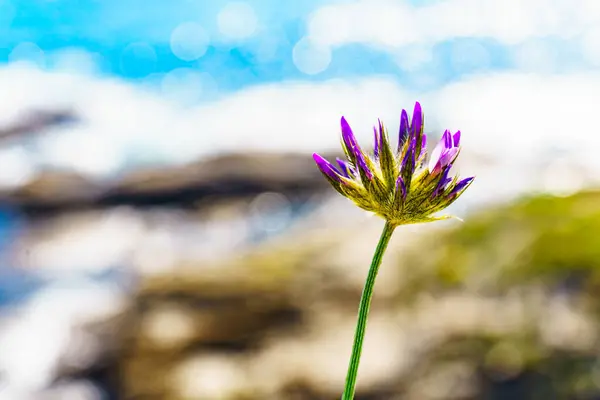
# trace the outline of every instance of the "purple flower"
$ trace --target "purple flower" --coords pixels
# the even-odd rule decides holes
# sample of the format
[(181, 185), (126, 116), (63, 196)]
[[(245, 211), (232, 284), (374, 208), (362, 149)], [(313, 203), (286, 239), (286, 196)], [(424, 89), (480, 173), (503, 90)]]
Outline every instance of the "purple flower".
[(369, 155), (362, 150), (350, 126), (344, 117), (341, 118), (342, 145), (346, 159), (337, 159), (331, 163), (317, 154), (312, 155), (318, 167), (335, 189), (344, 196), (352, 200), (360, 207), (384, 218), (395, 226), (405, 224), (432, 221), (445, 218), (433, 215), (454, 202), (473, 181), (472, 177), (460, 180), (454, 176), (449, 176), (454, 162), (460, 151), (461, 132), (452, 133), (446, 130), (432, 152), (427, 165), (423, 164), (427, 157), (427, 137), (424, 133), (424, 118), (420, 103), (416, 102), (411, 118), (405, 109), (401, 112), (397, 151), (393, 150), (381, 119), (373, 128), (373, 150)]
[(314, 152), (313, 158), (321, 172), (328, 177), (333, 180), (340, 183), (342, 182), (341, 177), (342, 174), (328, 161), (318, 154)]
[(436, 174), (441, 172), (443, 168), (451, 164), (457, 156), (459, 150), (460, 136), (460, 131), (457, 131), (453, 136), (447, 129), (442, 136), (442, 137), (432, 152), (430, 158), (428, 168), (431, 174)]

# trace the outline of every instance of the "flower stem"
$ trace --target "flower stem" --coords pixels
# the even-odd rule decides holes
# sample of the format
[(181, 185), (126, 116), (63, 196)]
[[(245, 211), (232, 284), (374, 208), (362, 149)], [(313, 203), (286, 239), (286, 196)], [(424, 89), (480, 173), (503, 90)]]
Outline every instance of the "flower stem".
[(374, 254), (364, 287), (360, 302), (358, 313), (358, 317), (354, 339), (353, 347), (348, 369), (344, 392), (341, 400), (353, 400), (354, 396), (358, 369), (360, 360), (368, 315), (376, 277), (384, 254), (390, 239), (396, 226), (386, 222)]

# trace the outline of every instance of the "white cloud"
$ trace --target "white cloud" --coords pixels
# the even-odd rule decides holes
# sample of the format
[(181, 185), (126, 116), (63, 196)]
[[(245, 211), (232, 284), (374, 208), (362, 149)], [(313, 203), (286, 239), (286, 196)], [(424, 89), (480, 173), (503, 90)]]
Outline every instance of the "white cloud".
[(59, 105), (76, 108), (83, 117), (85, 123), (62, 128), (42, 140), (35, 160), (57, 163), (95, 175), (109, 174), (133, 159), (151, 159), (173, 162), (185, 162), (205, 154), (231, 150), (314, 151), (338, 148), (339, 118), (345, 114), (363, 141), (371, 140), (371, 128), (378, 117), (387, 122), (392, 133), (397, 129), (400, 107), (409, 107), (417, 99), (422, 101), (429, 123), (429, 129), (462, 129), (466, 150), (485, 153), (505, 161), (535, 159), (549, 150), (566, 150), (598, 167), (596, 150), (600, 144), (600, 137), (594, 133), (597, 117), (596, 105), (600, 103), (600, 73), (560, 75), (513, 73), (484, 74), (473, 76), (417, 96), (401, 87), (392, 77), (366, 78), (352, 81), (334, 80), (318, 83), (291, 82), (251, 87), (223, 97), (215, 102), (190, 107), (168, 100), (161, 95), (121, 81), (55, 73), (13, 66), (0, 70), (0, 126), (15, 118), (24, 110), (33, 106), (47, 108)]
[(582, 52), (584, 56), (592, 65), (596, 66), (600, 66), (600, 26), (590, 30), (583, 36), (581, 46), (582, 44)]
[(137, 152), (144, 152), (160, 146), (160, 141), (169, 130), (168, 123), (177, 119), (177, 109), (166, 101), (141, 89), (117, 80), (57, 72), (49, 72), (18, 64), (0, 69), (0, 87), (4, 88), (0, 95), (0, 127), (5, 127), (25, 116), (31, 110), (73, 109), (82, 119), (82, 123), (61, 129), (56, 128), (51, 135), (43, 136), (38, 143), (38, 153), (33, 156), (36, 162), (53, 164), (77, 169), (92, 174), (100, 174), (113, 173), (124, 164), (128, 155)]
[(395, 48), (416, 43), (433, 43), (454, 38), (468, 37), (491, 38), (508, 45), (516, 44), (530, 38), (547, 36), (572, 37), (600, 22), (600, 2), (593, 0), (455, 0), (437, 1), (427, 6), (413, 6), (404, 1), (380, 0), (364, 0), (355, 2), (324, 6), (313, 13), (308, 22), (308, 34), (314, 41), (327, 46), (338, 46), (349, 43), (362, 43), (386, 48), (391, 47)]
[(532, 40), (528, 40), (517, 46), (513, 52), (513, 61), (516, 67), (521, 70), (527, 72), (553, 72), (559, 64), (559, 53), (557, 48), (549, 41), (541, 39), (534, 39)]
[(594, 132), (597, 119), (596, 105), (600, 100), (600, 73), (562, 75), (550, 75), (518, 73), (499, 73), (473, 77), (461, 82), (451, 84), (437, 91), (433, 97), (432, 111), (441, 122), (455, 129), (460, 127), (469, 139), (465, 144), (469, 148), (512, 159), (516, 157), (537, 159), (543, 151), (562, 150), (571, 151), (580, 156), (592, 156), (600, 144), (600, 138)]

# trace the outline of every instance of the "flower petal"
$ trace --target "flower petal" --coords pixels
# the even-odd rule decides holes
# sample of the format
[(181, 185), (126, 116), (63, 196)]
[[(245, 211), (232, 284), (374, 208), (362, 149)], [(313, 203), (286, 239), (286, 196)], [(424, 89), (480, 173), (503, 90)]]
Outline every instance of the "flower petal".
[(365, 157), (353, 133), (351, 128), (345, 118), (346, 117), (341, 117), (342, 138), (344, 143), (350, 153), (352, 163), (355, 162), (357, 167), (364, 172), (368, 179), (372, 179), (374, 174), (370, 170), (366, 162)]
[(451, 168), (447, 167), (448, 168), (443, 168), (441, 175), (435, 189), (434, 190), (432, 194), (434, 197), (437, 196), (446, 189), (447, 184), (452, 181), (452, 179), (447, 177)]
[(460, 148), (456, 147), (452, 147), (454, 148), (447, 149), (443, 152), (439, 160), (440, 167), (444, 167), (451, 164), (455, 159), (458, 154)]
[(403, 146), (407, 139), (409, 132), (409, 124), (407, 111), (403, 109), (401, 113), (399, 133), (398, 148), (398, 152), (400, 152)]
[(373, 173), (369, 168), (364, 157), (364, 156), (360, 150), (359, 150), (357, 158), (357, 165), (360, 170), (362, 170), (368, 179), (372, 179), (373, 177)]
[(443, 154), (443, 153), (446, 149), (444, 138), (442, 136), (442, 139), (438, 142), (436, 146), (431, 153), (429, 162), (428, 167), (430, 173), (433, 173), (437, 166), (439, 161)]
[(453, 136), (453, 143), (455, 147), (458, 147), (460, 145), (460, 141), (461, 133), (459, 129)]
[(418, 159), (419, 159), (425, 155), (426, 149), (427, 139), (427, 135), (425, 134), (423, 134), (422, 139), (421, 148), (420, 150)]
[(350, 166), (347, 162), (339, 158), (336, 158), (336, 161), (340, 168), (342, 175), (349, 178), (354, 176), (355, 172), (354, 168)]
[(471, 183), (474, 179), (474, 177), (468, 177), (458, 182), (451, 191), (448, 196), (451, 197), (459, 193)]
[(340, 183), (342, 182), (341, 177), (341, 173), (328, 161), (318, 154), (314, 152), (313, 158), (321, 172), (328, 177), (333, 180)]
[(341, 120), (342, 138), (344, 143), (348, 149), (348, 150), (352, 151), (354, 147), (358, 146), (357, 145), (357, 142), (352, 130), (350, 126), (346, 120), (345, 117), (342, 117)]
[(417, 137), (422, 132), (423, 126), (423, 115), (420, 103), (416, 101), (414, 109), (411, 122), (410, 133), (412, 137)]
[(412, 176), (414, 172), (415, 166), (416, 140), (417, 141), (416, 137), (412, 137), (409, 144), (404, 157), (401, 163), (400, 170), (400, 174), (406, 181), (410, 182)]
[(446, 148), (449, 149), (453, 147), (453, 141), (452, 136), (449, 130), (445, 130), (444, 134), (442, 135), (442, 139), (444, 142)]

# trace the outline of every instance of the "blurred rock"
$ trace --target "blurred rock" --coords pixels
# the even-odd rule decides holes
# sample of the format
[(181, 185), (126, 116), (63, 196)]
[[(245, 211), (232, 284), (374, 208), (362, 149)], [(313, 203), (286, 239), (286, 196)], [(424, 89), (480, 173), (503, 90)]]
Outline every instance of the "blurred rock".
[(49, 171), (43, 172), (34, 179), (21, 187), (0, 192), (0, 204), (8, 204), (32, 215), (72, 211), (78, 209), (94, 209), (127, 205), (139, 207), (160, 206), (196, 207), (200, 203), (220, 201), (226, 199), (250, 197), (265, 192), (277, 192), (291, 198), (305, 198), (320, 192), (328, 186), (310, 156), (294, 154), (283, 155), (267, 153), (263, 154), (233, 154), (218, 156), (182, 166), (161, 167), (141, 169), (128, 173), (109, 182), (91, 182), (73, 172)]
[(0, 127), (0, 140), (4, 140), (27, 135), (34, 135), (51, 128), (68, 124), (73, 124), (79, 122), (79, 117), (74, 111), (66, 109), (57, 109), (55, 110), (31, 110), (21, 115), (19, 119), (10, 123)]

